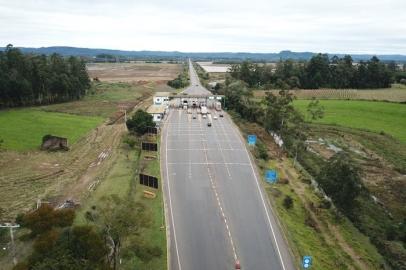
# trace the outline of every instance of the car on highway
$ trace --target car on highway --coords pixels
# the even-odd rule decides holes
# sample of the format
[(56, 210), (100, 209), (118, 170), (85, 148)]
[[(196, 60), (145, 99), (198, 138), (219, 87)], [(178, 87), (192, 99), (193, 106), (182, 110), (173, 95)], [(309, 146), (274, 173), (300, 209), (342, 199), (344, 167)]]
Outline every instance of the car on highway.
[(222, 117), (224, 116), (223, 113), (220, 113), (219, 116)]
[(206, 114), (202, 114), (203, 119), (206, 119), (207, 118)]
[(193, 114), (192, 118), (194, 119), (198, 118), (196, 116), (196, 114)]
[(212, 125), (211, 122), (208, 122), (207, 125), (209, 127), (213, 126)]
[(216, 116), (215, 114), (213, 117), (214, 120), (217, 120), (218, 118), (217, 114)]

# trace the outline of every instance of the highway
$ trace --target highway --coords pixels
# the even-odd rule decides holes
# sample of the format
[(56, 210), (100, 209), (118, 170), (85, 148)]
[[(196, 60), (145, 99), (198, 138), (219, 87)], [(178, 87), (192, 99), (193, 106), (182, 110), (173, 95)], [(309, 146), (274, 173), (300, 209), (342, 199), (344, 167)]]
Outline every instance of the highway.
[[(196, 120), (183, 109), (171, 109), (164, 124), (161, 141), (161, 168), (164, 181), (165, 207), (168, 238), (169, 270), (182, 270), (235, 269), (236, 260), (240, 261), (241, 269), (260, 270), (266, 269), (277, 270), (291, 270), (295, 269), (291, 256), (260, 183), (261, 179), (257, 174), (243, 139), (227, 114), (212, 121), (212, 127), (207, 126), (208, 119), (203, 119), (199, 114)], [(200, 84), (195, 72), (191, 66), (191, 85), (185, 92), (191, 94), (210, 94)]]

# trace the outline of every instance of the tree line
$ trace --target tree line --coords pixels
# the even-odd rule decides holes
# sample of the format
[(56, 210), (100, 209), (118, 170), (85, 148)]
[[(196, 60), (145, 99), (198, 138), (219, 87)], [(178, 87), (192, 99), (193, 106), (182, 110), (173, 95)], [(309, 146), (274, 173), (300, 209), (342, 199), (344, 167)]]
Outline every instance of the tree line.
[(189, 85), (189, 76), (188, 65), (184, 63), (182, 73), (179, 74), (177, 78), (174, 79), (167, 82), (167, 85), (171, 87), (176, 89), (183, 88)]
[(53, 54), (49, 56), (42, 55), (24, 54), (18, 49), (9, 44), (4, 51), (0, 51), (0, 108), (11, 107), (37, 105), (43, 105), (80, 99), (85, 95), (90, 87), (90, 80), (86, 70), (85, 62), (75, 57), (65, 58), (57, 54)]
[(271, 65), (253, 63), (246, 61), (240, 64), (233, 64), (229, 72), (233, 78), (246, 82), (250, 88), (277, 89), (305, 89), (334, 88), (338, 89), (345, 88), (364, 89), (385, 88), (390, 87), (391, 83), (406, 78), (405, 72), (398, 70), (396, 64), (392, 63), (388, 65), (382, 62), (375, 56), (368, 61), (354, 62), (351, 56), (347, 55), (342, 58), (335, 56), (330, 59), (327, 54), (319, 54), (314, 56), (308, 61), (295, 62), (291, 60), (287, 60), (278, 62), (275, 67)]

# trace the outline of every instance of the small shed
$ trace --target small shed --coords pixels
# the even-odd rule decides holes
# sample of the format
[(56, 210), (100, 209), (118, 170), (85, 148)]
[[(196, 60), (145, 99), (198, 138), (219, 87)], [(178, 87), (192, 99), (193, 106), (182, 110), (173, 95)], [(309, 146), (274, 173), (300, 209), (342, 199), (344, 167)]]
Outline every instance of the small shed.
[(147, 112), (153, 116), (153, 121), (155, 122), (159, 122), (163, 119), (165, 112), (165, 107), (167, 106), (161, 105), (151, 105), (147, 110)]
[(153, 104), (156, 105), (167, 105), (169, 104), (169, 100), (170, 92), (156, 92), (153, 98)]
[(42, 150), (54, 151), (61, 150), (65, 150), (65, 151), (69, 150), (67, 138), (60, 137), (51, 135), (45, 135), (42, 139), (41, 151)]

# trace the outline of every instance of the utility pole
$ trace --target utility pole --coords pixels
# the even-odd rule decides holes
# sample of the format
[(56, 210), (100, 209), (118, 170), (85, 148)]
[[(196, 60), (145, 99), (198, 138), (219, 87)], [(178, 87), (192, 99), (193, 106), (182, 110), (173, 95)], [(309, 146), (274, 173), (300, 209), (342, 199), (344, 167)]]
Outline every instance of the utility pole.
[(17, 265), (17, 261), (15, 249), (14, 237), (13, 232), (13, 228), (19, 228), (20, 226), (19, 224), (5, 223), (4, 224), (0, 224), (0, 228), (9, 228), (10, 232), (11, 244), (11, 249), (13, 260), (13, 264), (16, 265)]

